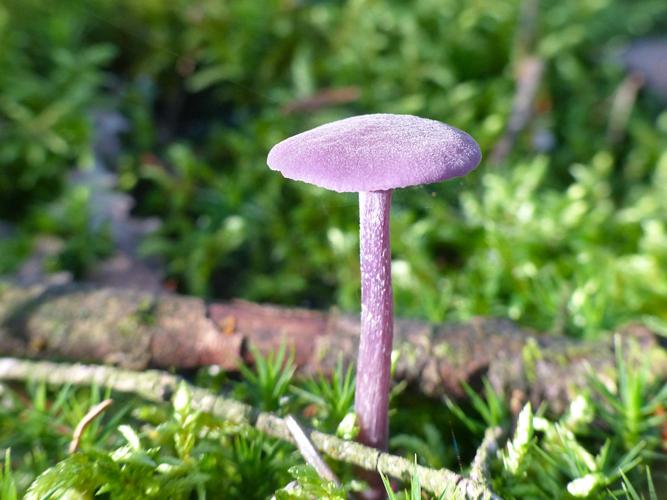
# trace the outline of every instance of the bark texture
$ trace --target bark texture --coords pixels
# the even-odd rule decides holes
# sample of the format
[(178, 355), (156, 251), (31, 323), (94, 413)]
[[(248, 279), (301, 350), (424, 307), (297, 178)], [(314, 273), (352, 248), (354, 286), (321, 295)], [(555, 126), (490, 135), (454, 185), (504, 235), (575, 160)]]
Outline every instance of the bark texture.
[[(302, 373), (330, 372), (341, 355), (345, 361), (355, 361), (360, 327), (358, 316), (342, 314), (337, 311), (320, 312), (240, 302), (208, 304), (197, 298), (113, 288), (99, 288), (83, 285), (17, 287), (8, 283), (0, 283), (0, 354), (32, 358), (104, 363), (132, 369), (159, 368), (189, 369), (214, 364), (230, 371), (252, 360), (247, 348), (251, 343), (264, 352), (274, 350), (282, 341), (293, 347), (296, 361)], [(611, 337), (595, 342), (581, 342), (541, 334), (519, 327), (510, 321), (491, 318), (476, 318), (465, 324), (433, 324), (412, 320), (396, 320), (394, 327), (394, 349), (400, 353), (394, 377), (406, 381), (427, 396), (461, 396), (461, 381), (476, 386), (485, 375), (496, 388), (509, 394), (517, 401), (547, 401), (555, 411), (562, 410), (569, 399), (584, 385), (591, 370), (599, 374), (613, 373), (614, 349)], [(628, 358), (649, 361), (653, 377), (667, 377), (667, 354), (660, 337), (639, 326), (629, 326), (622, 333)]]

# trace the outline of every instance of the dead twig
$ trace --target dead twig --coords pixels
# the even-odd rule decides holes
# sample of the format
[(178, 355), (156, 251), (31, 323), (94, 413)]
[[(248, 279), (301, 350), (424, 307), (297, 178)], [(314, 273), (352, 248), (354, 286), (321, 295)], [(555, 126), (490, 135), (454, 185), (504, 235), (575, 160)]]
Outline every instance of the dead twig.
[(73, 433), (73, 436), (68, 449), (69, 454), (73, 454), (78, 450), (83, 433), (94, 420), (110, 407), (113, 402), (113, 399), (106, 399), (91, 408), (77, 425)]
[[(75, 385), (96, 385), (120, 392), (133, 394), (146, 400), (157, 403), (168, 401), (181, 384), (186, 384), (191, 395), (192, 410), (205, 412), (227, 421), (241, 425), (248, 425), (271, 437), (296, 444), (284, 419), (270, 413), (260, 411), (240, 402), (222, 397), (203, 389), (187, 384), (179, 377), (158, 371), (133, 372), (112, 367), (75, 364), (61, 364), (43, 361), (39, 362), (10, 358), (0, 358), (0, 380), (39, 381), (54, 385), (67, 383)], [(437, 496), (443, 495), (448, 498), (499, 499), (497, 495), (468, 478), (446, 469), (437, 470), (417, 465), (406, 459), (349, 441), (316, 431), (308, 431), (312, 444), (316, 449), (334, 459), (372, 471), (381, 470), (387, 475), (407, 482), (413, 473), (417, 475), (423, 488)]]
[(502, 427), (493, 427), (486, 430), (484, 438), (477, 450), (471, 466), (470, 479), (491, 490), (491, 482), (489, 472), (489, 464), (494, 455), (499, 450), (498, 442), (504, 434)]
[(531, 117), (533, 105), (544, 71), (544, 61), (536, 56), (527, 56), (519, 62), (517, 72), (517, 84), (510, 117), (505, 132), (493, 149), (490, 159), (492, 164), (497, 165), (503, 162), (510, 153), (519, 134), (524, 129)]
[(282, 107), (281, 111), (286, 115), (297, 113), (311, 112), (323, 108), (339, 105), (346, 104), (357, 101), (361, 95), (360, 88), (353, 86), (336, 88), (323, 89), (308, 97), (289, 102)]
[(607, 142), (614, 144), (619, 142), (624, 136), (628, 121), (637, 98), (638, 93), (644, 84), (644, 80), (641, 75), (634, 73), (630, 73), (621, 83), (618, 87), (613, 97), (606, 136)]
[(312, 466), (321, 478), (328, 480), (339, 486), (340, 482), (336, 475), (331, 470), (321, 457), (303, 430), (295, 419), (289, 414), (285, 419), (285, 423), (293, 438), (302, 456), (307, 463)]
[(527, 125), (533, 113), (533, 106), (544, 72), (544, 61), (536, 55), (535, 45), (538, 37), (539, 5), (539, 0), (523, 0), (519, 14), (514, 45), (514, 52), (516, 61), (515, 70), (516, 88), (509, 119), (503, 135), (494, 147), (490, 156), (490, 162), (494, 165), (501, 164), (510, 154), (518, 136)]

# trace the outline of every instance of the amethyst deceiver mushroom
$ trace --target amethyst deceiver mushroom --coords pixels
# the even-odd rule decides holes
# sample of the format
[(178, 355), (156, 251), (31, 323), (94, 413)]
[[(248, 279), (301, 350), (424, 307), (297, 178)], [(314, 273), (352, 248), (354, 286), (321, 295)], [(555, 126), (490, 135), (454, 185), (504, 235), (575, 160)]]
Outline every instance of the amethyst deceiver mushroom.
[(477, 166), (481, 159), (480, 147), (467, 133), (440, 122), (409, 115), (371, 114), (353, 117), (329, 123), (291, 137), (275, 145), (269, 153), (267, 162), (270, 168), (281, 172), (284, 177), (309, 183), (338, 192), (358, 192), (360, 208), (361, 330), (357, 368), (355, 407), (360, 430), (359, 441), (375, 448), (386, 449), (388, 437), (388, 407), (393, 329), (393, 308), (389, 227), (389, 215), (392, 189), (437, 182), (464, 175)]

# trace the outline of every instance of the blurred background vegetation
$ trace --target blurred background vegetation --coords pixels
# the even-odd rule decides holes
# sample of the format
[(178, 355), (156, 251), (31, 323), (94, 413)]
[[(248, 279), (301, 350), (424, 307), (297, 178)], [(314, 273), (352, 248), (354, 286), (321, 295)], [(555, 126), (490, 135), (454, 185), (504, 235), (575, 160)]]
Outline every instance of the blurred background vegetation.
[[(479, 314), (506, 316), (546, 331), (590, 339), (629, 320), (643, 320), (660, 329), (667, 323), (667, 95), (642, 68), (664, 68), (665, 52), (653, 52), (636, 64), (628, 55), (639, 43), (651, 43), (667, 29), (665, 0), (530, 0), (302, 1), (138, 0), (2, 0), (0, 12), (0, 274), (16, 273), (48, 234), (60, 243), (45, 262), (49, 271), (65, 271), (84, 279), (113, 252), (118, 239), (91, 174), (105, 174), (110, 192), (130, 195), (133, 218), (157, 217), (158, 225), (140, 240), (139, 255), (156, 259), (170, 288), (211, 298), (237, 297), (299, 306), (359, 308), (357, 198), (286, 180), (266, 167), (265, 157), (272, 144), (302, 130), (354, 114), (381, 112), (416, 114), (446, 122), (469, 132), (481, 144), (486, 160), (466, 179), (396, 192), (394, 199), (392, 252), (398, 314), (437, 321), (462, 319)], [(494, 147), (506, 137), (525, 61), (537, 61), (543, 69), (528, 115), (507, 155), (493, 156)]]

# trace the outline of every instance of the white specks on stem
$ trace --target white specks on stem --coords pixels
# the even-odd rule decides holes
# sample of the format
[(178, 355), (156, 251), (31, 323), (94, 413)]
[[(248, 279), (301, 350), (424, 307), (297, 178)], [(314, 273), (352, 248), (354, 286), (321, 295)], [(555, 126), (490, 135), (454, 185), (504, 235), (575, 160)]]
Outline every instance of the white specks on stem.
[(391, 260), (389, 230), (389, 215), (391, 200), (391, 191), (360, 192), (360, 258), (362, 289), (361, 333), (357, 369), (357, 383), (355, 399), (355, 410), (359, 418), (360, 430), (359, 440), (365, 444), (381, 449), (386, 449), (388, 437), (388, 404), (390, 381), (391, 354), (393, 335), (393, 297), (391, 281)]

